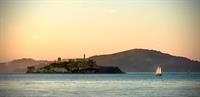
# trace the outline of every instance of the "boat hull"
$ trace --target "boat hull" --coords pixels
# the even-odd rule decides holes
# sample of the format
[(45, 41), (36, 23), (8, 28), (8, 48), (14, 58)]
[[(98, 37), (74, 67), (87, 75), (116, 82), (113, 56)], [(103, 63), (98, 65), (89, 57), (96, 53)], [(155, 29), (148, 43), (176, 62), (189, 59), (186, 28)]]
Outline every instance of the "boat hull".
[(156, 76), (162, 76), (162, 74), (156, 74)]

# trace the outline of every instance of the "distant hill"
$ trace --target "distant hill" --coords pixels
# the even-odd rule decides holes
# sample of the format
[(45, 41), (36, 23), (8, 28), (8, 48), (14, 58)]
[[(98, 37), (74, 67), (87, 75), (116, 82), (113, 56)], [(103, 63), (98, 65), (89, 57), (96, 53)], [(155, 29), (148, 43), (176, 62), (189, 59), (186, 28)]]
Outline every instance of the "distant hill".
[(0, 72), (8, 73), (9, 72), (26, 72), (27, 70), (27, 66), (37, 65), (40, 66), (47, 65), (47, 63), (51, 62), (49, 61), (43, 60), (39, 61), (33, 60), (35, 59), (27, 58), (21, 58), (23, 59), (19, 59), (4, 63), (0, 63)]
[[(150, 72), (155, 71), (155, 70), (159, 63), (160, 65), (161, 66), (163, 71), (178, 72), (190, 72), (188, 71), (195, 72), (200, 72), (200, 62), (198, 61), (194, 61), (184, 57), (174, 56), (169, 54), (163, 53), (159, 51), (143, 49), (131, 49), (133, 50), (129, 50), (112, 54), (104, 55), (93, 56), (88, 59), (94, 59), (97, 63), (97, 65), (104, 66), (114, 66), (119, 67), (122, 71), (129, 72)], [(47, 65), (53, 61), (43, 60), (36, 60), (29, 58), (22, 58), (24, 59), (19, 59), (4, 63), (0, 63), (0, 72), (26, 72), (28, 66), (33, 66), (42, 67)]]
[(163, 53), (159, 51), (143, 49), (131, 49), (133, 50), (129, 50), (117, 53), (105, 55), (101, 55), (89, 57), (92, 59), (96, 61), (98, 65), (107, 66), (115, 66), (119, 67), (122, 71), (131, 72), (153, 72), (158, 65), (159, 63), (163, 71), (178, 72), (190, 72), (188, 71), (195, 72), (200, 72), (200, 62), (191, 60), (187, 58), (183, 57), (175, 56), (169, 54)]

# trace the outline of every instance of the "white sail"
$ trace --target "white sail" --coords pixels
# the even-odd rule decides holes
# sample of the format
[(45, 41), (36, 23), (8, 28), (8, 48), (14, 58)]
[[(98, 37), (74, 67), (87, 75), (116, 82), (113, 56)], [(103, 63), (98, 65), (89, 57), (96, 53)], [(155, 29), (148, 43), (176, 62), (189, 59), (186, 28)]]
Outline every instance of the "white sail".
[(156, 72), (156, 74), (161, 74), (162, 72), (161, 71), (161, 67), (157, 67)]

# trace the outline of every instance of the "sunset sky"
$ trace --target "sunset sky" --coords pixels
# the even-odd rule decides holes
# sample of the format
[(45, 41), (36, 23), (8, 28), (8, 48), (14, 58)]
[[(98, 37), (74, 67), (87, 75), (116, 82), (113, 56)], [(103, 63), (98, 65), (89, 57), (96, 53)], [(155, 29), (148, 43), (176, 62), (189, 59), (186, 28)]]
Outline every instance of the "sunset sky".
[(200, 60), (200, 31), (199, 27), (200, 23), (200, 9), (197, 0), (1, 0), (0, 7), (0, 62), (3, 62), (15, 59), (24, 58), (31, 58), (39, 60), (45, 60), (43, 59), (53, 60), (58, 57), (67, 58), (71, 58), (82, 57), (85, 52), (87, 57), (94, 55), (109, 54), (121, 51), (137, 48), (152, 49), (157, 50), (174, 55), (187, 57), (196, 60)]

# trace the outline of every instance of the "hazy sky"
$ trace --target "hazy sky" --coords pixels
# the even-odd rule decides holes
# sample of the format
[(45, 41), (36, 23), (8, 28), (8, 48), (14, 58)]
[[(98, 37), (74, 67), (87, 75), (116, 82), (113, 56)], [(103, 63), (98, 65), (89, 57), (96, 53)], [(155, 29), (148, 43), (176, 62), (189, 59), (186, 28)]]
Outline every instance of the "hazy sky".
[(182, 56), (197, 60), (200, 60), (200, 49), (199, 40), (200, 33), (199, 27), (200, 23), (199, 21), (200, 13), (198, 0), (0, 0), (0, 62), (14, 59), (23, 58), (45, 59), (52, 60), (56, 59), (57, 57), (68, 58), (82, 57), (83, 53), (86, 53), (87, 57), (93, 55), (108, 54), (131, 49), (138, 48), (154, 49), (174, 55)]

